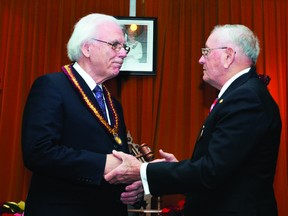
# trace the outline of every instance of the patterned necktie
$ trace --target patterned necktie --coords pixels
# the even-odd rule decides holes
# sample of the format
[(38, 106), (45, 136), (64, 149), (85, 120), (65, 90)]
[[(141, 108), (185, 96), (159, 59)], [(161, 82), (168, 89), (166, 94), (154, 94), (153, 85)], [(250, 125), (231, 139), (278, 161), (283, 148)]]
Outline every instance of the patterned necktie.
[(218, 98), (215, 98), (214, 102), (213, 103), (210, 108), (210, 113), (216, 104), (218, 100)]
[(96, 86), (93, 91), (95, 94), (96, 99), (101, 109), (103, 115), (106, 121), (107, 121), (107, 116), (105, 104), (104, 99), (103, 90), (99, 87), (101, 86), (96, 85)]

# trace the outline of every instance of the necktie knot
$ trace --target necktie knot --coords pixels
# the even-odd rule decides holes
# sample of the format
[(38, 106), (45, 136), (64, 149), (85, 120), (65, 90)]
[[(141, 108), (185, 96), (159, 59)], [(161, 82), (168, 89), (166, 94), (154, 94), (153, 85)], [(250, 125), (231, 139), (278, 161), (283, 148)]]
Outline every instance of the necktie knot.
[(93, 91), (95, 93), (95, 97), (98, 103), (100, 108), (101, 108), (102, 114), (103, 114), (105, 119), (107, 120), (107, 116), (105, 104), (103, 90), (99, 87), (101, 86), (96, 85), (96, 86)]

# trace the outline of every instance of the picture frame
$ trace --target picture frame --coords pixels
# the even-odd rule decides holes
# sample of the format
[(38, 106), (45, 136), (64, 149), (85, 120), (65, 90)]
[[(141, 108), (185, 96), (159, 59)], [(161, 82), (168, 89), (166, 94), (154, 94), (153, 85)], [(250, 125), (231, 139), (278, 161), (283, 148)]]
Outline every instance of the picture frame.
[(120, 17), (116, 17), (116, 18), (121, 26), (127, 42), (125, 43), (130, 47), (130, 51), (125, 59), (120, 71), (120, 75), (156, 75), (156, 59), (157, 33), (157, 18), (153, 17)]

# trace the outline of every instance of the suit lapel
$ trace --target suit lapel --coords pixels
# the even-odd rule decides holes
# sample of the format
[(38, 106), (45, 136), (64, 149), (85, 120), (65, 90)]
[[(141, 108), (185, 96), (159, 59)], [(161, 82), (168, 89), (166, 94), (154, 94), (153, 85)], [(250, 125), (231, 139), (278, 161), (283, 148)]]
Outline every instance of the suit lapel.
[[(252, 67), (249, 71), (248, 73), (244, 74), (235, 80), (227, 89), (222, 96), (218, 99), (217, 104), (219, 103), (221, 104), (225, 98), (226, 97), (232, 92), (240, 86), (244, 84), (246, 82), (251, 78), (253, 77), (257, 77), (257, 75), (255, 67)], [(197, 151), (200, 149), (196, 148), (199, 144), (200, 141), (202, 137), (206, 131), (206, 126), (208, 122), (212, 119), (214, 119), (215, 112), (211, 112), (207, 117), (205, 120), (201, 129), (198, 136), (195, 148)], [(220, 106), (218, 106), (215, 105), (215, 110)], [(198, 148), (203, 148), (203, 146)], [(203, 145), (204, 143), (200, 144)], [(193, 155), (195, 154), (194, 152)]]
[[(86, 83), (85, 81), (74, 68), (75, 67), (70, 67), (72, 68), (72, 72), (82, 89), (89, 99), (89, 100), (93, 101), (93, 104), (98, 106), (100, 108), (93, 94), (93, 93), (89, 87)], [(77, 91), (76, 88), (75, 91)]]

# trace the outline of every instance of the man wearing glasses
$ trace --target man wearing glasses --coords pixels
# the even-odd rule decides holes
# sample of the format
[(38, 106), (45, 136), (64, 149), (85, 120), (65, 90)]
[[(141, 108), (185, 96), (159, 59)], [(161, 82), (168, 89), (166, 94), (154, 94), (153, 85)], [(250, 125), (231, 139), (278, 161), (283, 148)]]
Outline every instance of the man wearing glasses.
[(173, 155), (160, 150), (160, 154), (163, 158), (154, 163), (141, 163), (125, 153), (113, 152), (116, 157), (123, 160), (123, 164), (105, 176), (106, 180), (114, 184), (132, 182), (141, 179), (146, 193), (158, 196), (169, 194), (186, 194), (186, 201), (184, 212), (184, 216), (277, 216), (277, 207), (273, 189), (273, 183), (280, 140), (281, 126), (282, 126), (278, 107), (267, 89), (268, 80), (257, 74), (255, 66), (259, 53), (259, 43), (257, 38), (250, 29), (242, 25), (226, 25), (222, 26), (216, 26), (206, 41), (206, 47), (202, 49), (202, 55), (198, 62), (203, 66), (203, 80), (219, 90), (218, 99), (211, 110), (200, 131), (191, 159), (179, 161)]
[(111, 95), (103, 83), (108, 80), (118, 75), (124, 59), (127, 55), (130, 49), (125, 43), (123, 32), (116, 19), (110, 16), (99, 14), (91, 14), (84, 17), (76, 24), (67, 46), (68, 56), (73, 63), (62, 67), (62, 71), (58, 73), (47, 74), (39, 78), (34, 82), (27, 100), (23, 116), (22, 135), (23, 158), (26, 167), (33, 172), (29, 193), (26, 200), (25, 215), (30, 216), (60, 216), (67, 215), (72, 216), (87, 215), (127, 216), (127, 204), (133, 204), (143, 198), (143, 189), (141, 183), (136, 181), (133, 185), (132, 195), (121, 199), (120, 196), (126, 185), (111, 185), (104, 180), (103, 176), (121, 162), (111, 154), (113, 150), (128, 152), (126, 129), (121, 105)]

